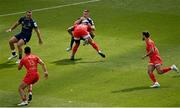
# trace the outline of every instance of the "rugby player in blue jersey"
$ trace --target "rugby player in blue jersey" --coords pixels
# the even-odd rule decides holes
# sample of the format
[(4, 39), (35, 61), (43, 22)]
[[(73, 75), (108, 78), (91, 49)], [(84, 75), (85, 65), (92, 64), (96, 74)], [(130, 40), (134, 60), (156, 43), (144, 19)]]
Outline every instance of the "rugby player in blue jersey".
[(29, 42), (30, 41), (33, 29), (34, 29), (37, 34), (37, 36), (39, 40), (39, 44), (42, 44), (43, 43), (41, 37), (41, 35), (36, 22), (32, 19), (32, 11), (30, 10), (29, 9), (26, 13), (26, 15), (22, 17), (14, 24), (7, 30), (6, 31), (6, 32), (10, 32), (16, 28), (17, 26), (22, 25), (22, 28), (20, 33), (13, 36), (9, 41), (10, 49), (12, 50), (12, 54), (8, 59), (8, 60), (12, 60), (12, 59), (17, 57), (17, 56), (14, 44), (16, 43), (18, 48), (19, 56), (18, 60), (16, 61), (17, 65), (20, 61), (22, 57), (22, 46)]

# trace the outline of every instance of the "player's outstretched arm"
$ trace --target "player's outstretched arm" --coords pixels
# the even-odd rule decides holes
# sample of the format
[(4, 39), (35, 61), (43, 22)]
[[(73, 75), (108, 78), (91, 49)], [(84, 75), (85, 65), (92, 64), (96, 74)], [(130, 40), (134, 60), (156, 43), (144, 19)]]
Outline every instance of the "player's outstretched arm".
[(42, 71), (43, 69), (45, 79), (49, 78), (48, 77), (48, 73), (45, 63), (41, 60), (40, 59), (39, 63), (42, 67)]
[(21, 70), (23, 66), (22, 62), (20, 62), (18, 66), (18, 70)]
[(7, 32), (11, 32), (13, 30), (20, 24), (18, 20), (17, 22), (14, 23), (10, 28), (5, 31)]
[(39, 42), (39, 44), (43, 44), (43, 43), (40, 32), (39, 28), (36, 28), (34, 29), (37, 35)]

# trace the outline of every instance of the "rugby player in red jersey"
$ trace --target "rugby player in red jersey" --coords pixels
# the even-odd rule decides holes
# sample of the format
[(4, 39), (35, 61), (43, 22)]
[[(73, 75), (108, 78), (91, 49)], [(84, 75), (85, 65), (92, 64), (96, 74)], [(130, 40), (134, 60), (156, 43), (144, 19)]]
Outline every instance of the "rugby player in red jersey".
[(155, 45), (154, 41), (150, 39), (150, 33), (148, 32), (142, 32), (143, 37), (143, 41), (147, 42), (146, 43), (146, 51), (147, 51), (146, 55), (145, 55), (141, 58), (146, 59), (144, 58), (149, 57), (150, 60), (148, 66), (148, 73), (150, 78), (153, 82), (153, 85), (150, 87), (155, 88), (160, 87), (160, 85), (156, 79), (154, 74), (153, 73), (154, 70), (156, 69), (159, 75), (160, 74), (164, 74), (170, 72), (172, 70), (177, 71), (175, 72), (179, 72), (178, 67), (177, 69), (176, 65), (174, 65), (167, 67), (162, 67), (163, 62), (159, 54), (159, 52), (156, 46)]
[[(22, 100), (22, 102), (17, 106), (23, 106), (28, 105), (28, 103), (25, 91), (26, 88), (32, 89), (32, 85), (36, 83), (39, 79), (39, 75), (37, 67), (39, 63), (41, 65), (44, 72), (44, 76), (46, 80), (48, 77), (48, 73), (46, 67), (44, 63), (38, 56), (34, 55), (31, 54), (31, 48), (27, 46), (27, 47), (24, 48), (24, 51), (25, 55), (21, 60), (19, 65), (18, 66), (18, 70), (21, 70), (23, 66), (26, 68), (26, 74), (22, 82), (19, 87), (19, 93)], [(31, 95), (32, 97), (32, 94)]]
[[(84, 20), (87, 20), (88, 22), (91, 26), (92, 29), (93, 27), (93, 30), (91, 30), (90, 35), (92, 39), (95, 37), (95, 33), (92, 31), (95, 31), (95, 25), (93, 20), (91, 19), (89, 14), (90, 14), (89, 10), (85, 9), (83, 12), (83, 13), (82, 17), (78, 18), (78, 20), (74, 21), (79, 24)], [(72, 36), (71, 37), (70, 45), (66, 50), (68, 53), (72, 48), (75, 40), (74, 39), (73, 33), (74, 29), (74, 26), (72, 26), (67, 29), (68, 33)], [(86, 42), (85, 40), (83, 44), (84, 46), (88, 44), (87, 40)]]
[(74, 57), (77, 50), (80, 44), (80, 39), (82, 38), (86, 40), (98, 53), (101, 57), (105, 58), (105, 54), (102, 53), (96, 43), (97, 42), (94, 42), (90, 35), (91, 30), (93, 29), (90, 24), (89, 24), (87, 20), (83, 20), (81, 24), (75, 23), (74, 28), (74, 30), (73, 35), (75, 40), (75, 44), (72, 51), (71, 60), (74, 60)]

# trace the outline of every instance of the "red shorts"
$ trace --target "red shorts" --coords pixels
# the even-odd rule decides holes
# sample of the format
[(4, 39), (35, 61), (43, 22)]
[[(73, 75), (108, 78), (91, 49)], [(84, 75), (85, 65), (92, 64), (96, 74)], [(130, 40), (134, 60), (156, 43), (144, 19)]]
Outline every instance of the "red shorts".
[(36, 83), (39, 79), (39, 75), (38, 72), (33, 72), (35, 73), (28, 74), (24, 77), (23, 82), (29, 85), (32, 84)]
[(149, 65), (158, 66), (158, 65), (162, 65), (163, 64), (162, 60), (158, 60), (160, 59), (156, 60), (151, 60), (149, 61)]
[(89, 32), (85, 31), (74, 31), (73, 36), (74, 34), (74, 39), (76, 40), (80, 40), (80, 38), (87, 39), (89, 36), (90, 38)]

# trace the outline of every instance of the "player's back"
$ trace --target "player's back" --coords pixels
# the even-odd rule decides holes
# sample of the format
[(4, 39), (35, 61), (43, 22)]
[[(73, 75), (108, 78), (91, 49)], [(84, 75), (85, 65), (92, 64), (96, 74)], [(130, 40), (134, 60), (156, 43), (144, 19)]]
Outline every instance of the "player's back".
[(27, 73), (30, 73), (37, 72), (37, 68), (39, 61), (39, 57), (38, 57), (34, 55), (28, 54), (30, 55), (26, 55), (25, 58), (24, 56), (20, 63), (25, 66), (25, 67), (27, 71)]
[(88, 31), (88, 27), (89, 29), (88, 25), (82, 24), (78, 24), (80, 25), (75, 25), (74, 27), (74, 31), (78, 32), (79, 30), (79, 32), (82, 31)]

